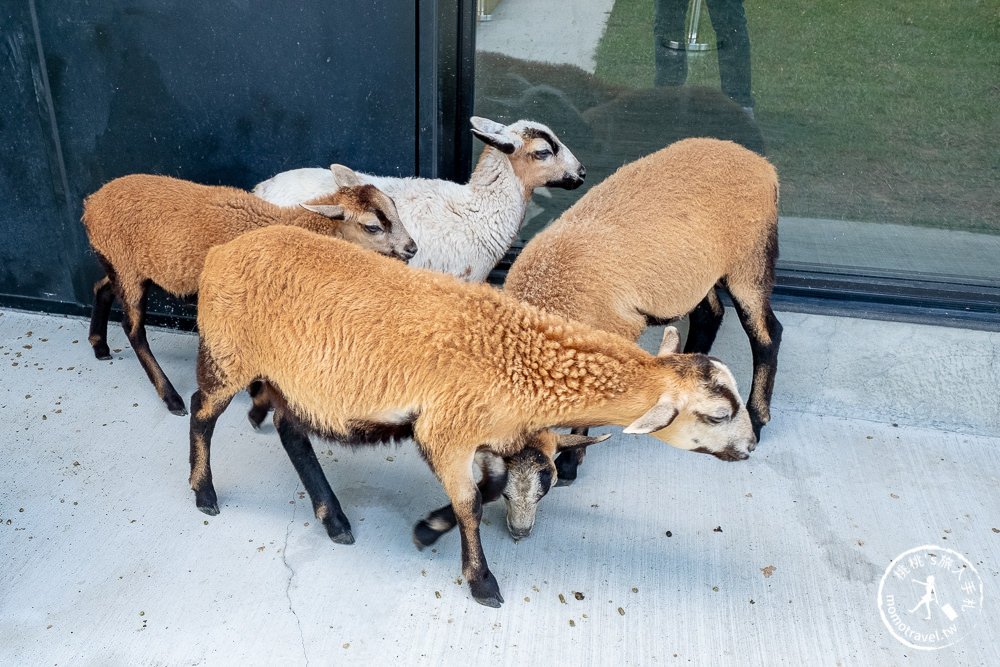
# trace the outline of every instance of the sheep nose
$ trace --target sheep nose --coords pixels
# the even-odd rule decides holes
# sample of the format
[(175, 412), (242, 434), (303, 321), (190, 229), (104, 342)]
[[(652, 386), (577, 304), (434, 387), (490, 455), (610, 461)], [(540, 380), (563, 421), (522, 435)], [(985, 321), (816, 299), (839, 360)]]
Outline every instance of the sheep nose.
[(408, 261), (416, 254), (418, 249), (416, 243), (412, 240), (402, 249), (401, 256), (404, 261)]
[(531, 530), (531, 527), (525, 528), (516, 528), (508, 524), (508, 528), (509, 532), (513, 539), (518, 540), (527, 538), (530, 534)]

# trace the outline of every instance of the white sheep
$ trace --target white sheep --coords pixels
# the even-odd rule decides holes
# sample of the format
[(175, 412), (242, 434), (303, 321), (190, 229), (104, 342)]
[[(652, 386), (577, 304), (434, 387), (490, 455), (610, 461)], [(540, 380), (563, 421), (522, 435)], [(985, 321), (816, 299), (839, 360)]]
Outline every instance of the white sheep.
[[(627, 165), (596, 186), (525, 246), (508, 272), (503, 292), (543, 310), (636, 340), (649, 322), (670, 322), (690, 313), (690, 329), (684, 352), (708, 353), (725, 313), (715, 287), (728, 291), (751, 344), (753, 360), (753, 382), (747, 406), (756, 439), (768, 420), (782, 329), (770, 306), (778, 247), (778, 178), (770, 162), (733, 142), (699, 138), (683, 140)], [(514, 537), (526, 537), (534, 520), (535, 506), (555, 481), (545, 457), (526, 450), (507, 459), (507, 481), (489, 480), (483, 488), (501, 488), (508, 507), (508, 524)], [(415, 527), (414, 536), (427, 546), (451, 526), (433, 519), (448, 513), (445, 507), (432, 513)], [(572, 482), (586, 448), (565, 449), (555, 463), (560, 484)], [(496, 462), (479, 462), (485, 476), (496, 475)], [(574, 431), (585, 436), (586, 427)]]
[[(409, 265), (450, 273), (470, 282), (484, 281), (516, 238), (534, 189), (544, 186), (573, 189), (581, 185), (587, 172), (574, 155), (545, 124), (524, 120), (506, 126), (484, 118), (472, 117), (470, 121), (475, 135), (487, 144), (468, 183), (463, 185), (444, 180), (419, 178), (399, 178), (359, 174), (362, 181), (376, 186), (393, 198), (403, 221), (419, 248)], [(283, 172), (254, 187), (255, 194), (275, 204), (286, 206), (309, 200), (334, 188), (329, 169), (305, 168)]]
[[(82, 219), (93, 249), (106, 274), (94, 285), (95, 300), (88, 337), (97, 359), (111, 359), (107, 338), (107, 324), (113, 301), (117, 297), (123, 308), (123, 326), (139, 361), (170, 411), (181, 416), (187, 414), (182, 400), (151, 353), (145, 333), (146, 300), (150, 282), (179, 297), (194, 294), (208, 249), (250, 230), (269, 225), (295, 225), (348, 240), (384, 254), (408, 260), (417, 248), (401, 222), (391, 199), (372, 185), (362, 185), (352, 170), (338, 166), (334, 191), (308, 205), (286, 209), (264, 202), (247, 191), (225, 186), (207, 186), (164, 176), (137, 174), (116, 178), (85, 199)], [(265, 402), (259, 390), (254, 401)]]
[(473, 476), (474, 458), (480, 447), (509, 457), (550, 426), (622, 425), (631, 433), (649, 433), (680, 448), (709, 450), (739, 459), (747, 458), (755, 443), (750, 420), (727, 367), (705, 356), (674, 354), (674, 341), (657, 357), (624, 338), (542, 312), (484, 284), (469, 284), (446, 274), (411, 268), (339, 240), (290, 227), (256, 230), (209, 251), (199, 285), (197, 389), (191, 400), (191, 484), (199, 510), (212, 515), (219, 511), (209, 458), (213, 427), (235, 394), (254, 379), (264, 380), (275, 401), (274, 427), (312, 500), (315, 513), (334, 542), (352, 543), (351, 527), (325, 477), (308, 438), (308, 431), (355, 445), (412, 436), (452, 502), (462, 537), (463, 572), (477, 601), (496, 607), (503, 601), (497, 583), (487, 566), (480, 539), (481, 498)]

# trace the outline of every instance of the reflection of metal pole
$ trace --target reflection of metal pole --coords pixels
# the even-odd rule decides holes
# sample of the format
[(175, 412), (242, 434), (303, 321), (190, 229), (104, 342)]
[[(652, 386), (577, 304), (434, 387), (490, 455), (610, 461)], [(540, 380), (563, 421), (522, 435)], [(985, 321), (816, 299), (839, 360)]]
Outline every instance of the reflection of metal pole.
[(709, 44), (705, 43), (698, 43), (697, 36), (702, 0), (691, 0), (688, 13), (688, 23), (686, 33), (687, 40), (684, 44), (674, 41), (667, 41), (667, 47), (674, 50), (701, 51), (705, 51), (711, 48)]

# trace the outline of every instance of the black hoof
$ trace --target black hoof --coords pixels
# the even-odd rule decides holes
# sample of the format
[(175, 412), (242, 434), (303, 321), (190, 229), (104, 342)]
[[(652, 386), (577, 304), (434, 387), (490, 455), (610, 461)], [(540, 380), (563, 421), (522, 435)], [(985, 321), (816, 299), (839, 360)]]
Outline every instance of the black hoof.
[(413, 542), (419, 551), (434, 544), (441, 535), (441, 532), (435, 530), (429, 526), (426, 520), (421, 520), (415, 526), (412, 534)]
[(499, 608), (504, 602), (502, 595), (500, 593), (498, 584), (492, 573), (487, 570), (482, 581), (475, 582), (470, 580), (470, 586), (471, 592), (475, 600), (482, 605), (495, 608)]
[(220, 512), (218, 505), (216, 504), (208, 506), (204, 506), (199, 504), (198, 509), (202, 512), (210, 516), (217, 516)]
[(323, 524), (331, 540), (336, 543), (346, 545), (354, 544), (355, 540), (348, 520), (341, 512), (340, 515), (330, 519), (323, 520)]
[(217, 496), (213, 488), (200, 491), (195, 489), (196, 497), (196, 505), (199, 510), (207, 515), (214, 516), (218, 515), (220, 511), (218, 505)]
[(263, 421), (266, 417), (266, 411), (262, 415), (253, 407), (247, 414), (248, 420), (255, 431), (260, 430)]
[(96, 359), (101, 360), (111, 360), (112, 358), (109, 347), (105, 342), (100, 342), (92, 345)]
[(355, 543), (355, 539), (350, 529), (347, 529), (336, 534), (328, 533), (333, 542), (344, 545), (351, 545)]
[(187, 416), (188, 412), (182, 399), (176, 393), (173, 395), (169, 395), (163, 399), (169, 411), (173, 414), (179, 416)]

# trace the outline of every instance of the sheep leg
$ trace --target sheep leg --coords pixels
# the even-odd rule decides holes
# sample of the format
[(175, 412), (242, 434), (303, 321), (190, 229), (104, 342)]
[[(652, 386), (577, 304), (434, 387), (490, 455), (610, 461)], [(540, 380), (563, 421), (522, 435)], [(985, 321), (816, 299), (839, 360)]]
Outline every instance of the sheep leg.
[(689, 315), (689, 330), (683, 353), (709, 353), (721, 325), (724, 314), (724, 309), (714, 286)]
[[(472, 475), (472, 460), (465, 458), (451, 459), (446, 467), (440, 466), (438, 457), (434, 456), (434, 450), (423, 448), (430, 465), (441, 481), (452, 505), (461, 537), (463, 576), (469, 584), (471, 593), (477, 602), (490, 607), (501, 607), (503, 600), (497, 580), (488, 567), (480, 536), (480, 523), (482, 516), (482, 497)], [(439, 444), (435, 451), (446, 453), (461, 449), (461, 444), (451, 442), (452, 446)], [(418, 437), (418, 442), (428, 442)]]
[[(419, 550), (432, 545), (442, 536), (457, 525), (457, 519), (452, 505), (449, 504), (431, 512), (417, 523), (413, 531), (413, 542)], [(489, 461), (477, 454), (477, 461), (482, 472), (482, 478), (478, 484), (478, 488), (484, 505), (496, 500), (501, 496), (507, 481), (506, 467), (502, 465), (498, 467), (489, 465)]]
[(782, 332), (782, 327), (771, 308), (768, 293), (750, 290), (745, 293), (730, 286), (729, 291), (741, 323), (750, 341), (753, 360), (753, 378), (747, 405), (755, 436), (759, 442), (761, 428), (770, 420), (769, 407), (772, 395), (777, 366), (777, 360)]
[(340, 504), (326, 478), (309, 439), (304, 429), (284, 408), (275, 408), (274, 423), (282, 444), (310, 497), (316, 518), (322, 522), (331, 540), (336, 543), (349, 545), (355, 542), (348, 519), (344, 514)]
[[(217, 419), (226, 408), (234, 395), (213, 397), (200, 388), (191, 397), (190, 446), (190, 463), (191, 471), (189, 479), (190, 486), (195, 492), (196, 505), (200, 511), (212, 516), (219, 514), (217, 497), (212, 478), (210, 463), (210, 449), (212, 436)], [(203, 364), (199, 353), (199, 367)]]
[[(555, 486), (567, 486), (573, 483), (577, 477), (578, 472), (577, 468), (583, 461), (586, 455), (586, 446), (567, 448), (560, 452), (554, 461), (557, 472), (557, 478)], [(587, 436), (588, 432), (588, 428), (584, 427), (571, 428), (571, 434)]]
[(251, 408), (248, 412), (248, 418), (253, 428), (258, 430), (272, 407), (269, 397), (262, 381), (255, 381), (250, 383), (247, 390), (252, 400), (253, 404)]
[(95, 283), (94, 288), (95, 299), (92, 313), (88, 340), (92, 346), (96, 358), (100, 360), (111, 360), (111, 355), (107, 340), (107, 329), (110, 312), (115, 297), (110, 277), (106, 276)]
[(124, 313), (122, 325), (141, 365), (161, 398), (173, 415), (184, 416), (188, 414), (183, 401), (152, 354), (148, 342), (144, 323), (149, 285), (149, 281), (144, 281), (138, 285), (138, 294), (133, 296), (124, 292), (120, 295)]

